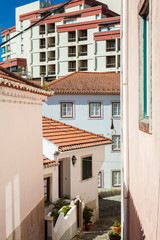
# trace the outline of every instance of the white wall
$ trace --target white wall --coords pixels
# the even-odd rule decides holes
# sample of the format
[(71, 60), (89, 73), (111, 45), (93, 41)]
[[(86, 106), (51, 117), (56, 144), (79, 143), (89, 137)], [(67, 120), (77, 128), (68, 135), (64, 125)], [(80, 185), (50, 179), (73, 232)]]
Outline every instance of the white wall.
[[(120, 97), (115, 95), (109, 96), (95, 96), (63, 95), (55, 95), (49, 98), (47, 103), (43, 103), (43, 115), (51, 118), (80, 128), (92, 132), (99, 134), (102, 134), (107, 137), (112, 139), (112, 135), (115, 135), (115, 132), (111, 130), (112, 108), (112, 101), (120, 101)], [(104, 188), (108, 189), (112, 188), (112, 175), (111, 177), (112, 170), (121, 170), (120, 163), (120, 152), (113, 152), (111, 145), (106, 147), (105, 161), (102, 167), (105, 175), (104, 178)], [(74, 115), (73, 119), (65, 119), (60, 117), (60, 101), (73, 102), (74, 104)], [(89, 119), (89, 109), (88, 102), (90, 101), (97, 101), (102, 103), (102, 119)], [(114, 118), (114, 124), (116, 132), (116, 135), (120, 135), (120, 118)]]

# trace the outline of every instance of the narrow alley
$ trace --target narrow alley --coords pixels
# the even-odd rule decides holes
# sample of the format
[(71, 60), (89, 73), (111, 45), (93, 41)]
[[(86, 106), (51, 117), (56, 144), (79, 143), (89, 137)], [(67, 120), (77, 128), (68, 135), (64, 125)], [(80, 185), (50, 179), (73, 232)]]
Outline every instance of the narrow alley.
[(86, 232), (88, 231), (83, 231), (77, 236), (72, 239), (73, 240), (107, 240), (108, 232), (110, 231), (113, 224), (115, 220), (116, 220), (120, 221), (121, 211), (121, 195), (108, 196), (108, 194), (102, 193), (99, 196), (99, 202), (100, 216), (99, 221), (94, 224), (92, 230), (93, 231)]

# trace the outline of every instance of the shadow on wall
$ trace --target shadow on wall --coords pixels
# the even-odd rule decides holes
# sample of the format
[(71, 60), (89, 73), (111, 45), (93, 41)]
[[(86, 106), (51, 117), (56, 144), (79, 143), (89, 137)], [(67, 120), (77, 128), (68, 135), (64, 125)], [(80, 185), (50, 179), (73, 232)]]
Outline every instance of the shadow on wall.
[(129, 193), (128, 211), (128, 239), (131, 240), (145, 240), (146, 238), (144, 232), (142, 228), (142, 225), (140, 221), (138, 213), (134, 204), (134, 202), (130, 192)]

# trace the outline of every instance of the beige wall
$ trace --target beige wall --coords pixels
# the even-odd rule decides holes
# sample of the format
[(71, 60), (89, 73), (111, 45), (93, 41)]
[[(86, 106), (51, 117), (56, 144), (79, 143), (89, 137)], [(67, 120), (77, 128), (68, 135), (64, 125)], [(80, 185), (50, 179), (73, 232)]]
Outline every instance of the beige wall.
[(160, 235), (160, 210), (159, 206), (160, 202), (160, 127), (160, 116), (159, 112), (160, 106), (160, 83), (159, 79), (160, 73), (160, 40), (159, 42), (160, 33), (158, 29), (160, 22), (160, 0), (152, 0), (152, 46), (151, 50), (152, 54), (152, 135), (139, 130), (139, 80), (138, 47), (138, 8), (139, 0), (128, 0), (128, 17), (127, 21), (128, 25), (128, 60), (127, 64), (128, 76), (128, 113), (129, 119), (128, 123), (129, 129), (128, 127), (129, 135), (128, 133), (129, 147), (129, 205), (128, 234), (128, 240), (140, 239), (140, 231), (144, 232), (145, 238), (147, 240), (158, 240)]
[[(105, 158), (105, 148), (104, 146), (101, 146), (97, 147), (85, 148), (72, 151), (64, 152), (60, 155), (59, 154), (59, 159), (69, 158), (71, 159), (73, 155), (75, 155), (77, 159), (75, 166), (72, 165), (72, 162), (70, 162), (70, 174), (71, 178), (70, 185), (70, 195), (72, 199), (76, 197), (78, 195), (80, 195), (85, 204), (88, 204), (88, 206), (95, 209), (95, 213), (94, 220), (98, 218), (99, 217), (98, 204), (98, 173), (100, 170), (102, 165)], [(92, 177), (91, 179), (83, 180), (82, 182), (82, 157), (86, 157), (84, 156), (92, 156), (93, 169), (92, 170)]]
[[(41, 96), (29, 93), (23, 91), (0, 87), (0, 110), (1, 114), (0, 121), (0, 161), (1, 165), (0, 170), (0, 219), (0, 239), (3, 240), (7, 238), (12, 232), (15, 229), (19, 226), (18, 234), (25, 240), (24, 231), (32, 233), (27, 239), (43, 239), (43, 225), (33, 229), (34, 225), (34, 221), (41, 222), (42, 224), (43, 216), (41, 214), (43, 210), (41, 202), (43, 199), (43, 171), (42, 148), (42, 124), (41, 115), (42, 117), (41, 108)], [(40, 204), (41, 206), (39, 209), (39, 214), (35, 215), (32, 211)], [(25, 223), (25, 219), (27, 219), (29, 224), (31, 220), (29, 216), (32, 212), (32, 225)], [(20, 223), (24, 221), (23, 229), (21, 228)], [(38, 234), (38, 231), (41, 231), (41, 238)], [(17, 239), (15, 234), (15, 239)]]

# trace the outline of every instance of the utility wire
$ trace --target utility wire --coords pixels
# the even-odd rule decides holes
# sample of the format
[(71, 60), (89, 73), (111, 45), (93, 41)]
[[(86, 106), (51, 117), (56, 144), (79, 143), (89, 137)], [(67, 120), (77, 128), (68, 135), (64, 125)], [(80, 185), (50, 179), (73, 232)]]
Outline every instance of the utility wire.
[[(68, 0), (68, 1), (62, 4), (58, 7), (57, 7), (52, 10), (49, 10), (51, 11), (39, 20), (34, 23), (25, 29), (21, 31), (17, 34), (4, 42), (1, 44), (0, 43), (0, 47), (1, 47), (8, 42), (17, 37), (31, 28), (36, 25), (40, 22), (42, 21), (54, 13), (54, 14), (58, 11), (62, 9), (72, 1), (73, 0)], [(48, 10), (47, 11), (48, 13)]]

